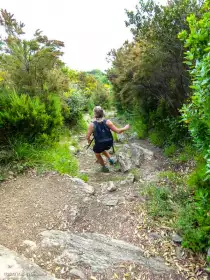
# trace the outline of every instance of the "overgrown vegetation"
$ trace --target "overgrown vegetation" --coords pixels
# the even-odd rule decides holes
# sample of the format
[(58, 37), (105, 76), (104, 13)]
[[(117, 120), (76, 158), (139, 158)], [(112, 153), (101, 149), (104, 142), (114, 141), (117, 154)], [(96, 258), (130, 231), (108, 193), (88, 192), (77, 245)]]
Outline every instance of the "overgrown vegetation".
[(123, 114), (131, 123), (140, 138), (147, 137), (154, 144), (163, 148), (165, 156), (170, 157), (172, 162), (178, 164), (193, 160), (197, 166), (196, 171), (189, 177), (188, 184), (177, 174), (168, 173), (162, 186), (151, 186), (147, 189), (149, 213), (154, 217), (174, 217), (177, 231), (184, 237), (183, 246), (196, 251), (205, 251), (210, 245), (210, 193), (209, 189), (210, 181), (210, 105), (209, 91), (210, 71), (210, 4), (209, 0), (204, 1), (184, 0), (173, 0), (163, 7), (152, 0), (145, 1), (140, 0), (135, 11), (127, 11), (127, 18), (126, 25), (131, 28), (134, 39), (131, 43), (125, 42), (123, 46), (117, 50), (111, 50), (108, 56), (113, 65), (108, 71), (108, 76), (113, 86), (114, 100), (119, 114)]
[[(75, 71), (66, 67), (62, 60), (64, 43), (57, 40), (51, 40), (38, 29), (31, 40), (26, 40), (24, 34), (24, 24), (16, 20), (13, 15), (4, 10), (0, 10), (0, 26), (4, 32), (0, 39), (0, 156), (1, 170), (0, 179), (4, 178), (6, 170), (10, 167), (19, 173), (28, 167), (35, 167), (47, 170), (56, 170), (62, 173), (76, 174), (78, 170), (76, 161), (74, 157), (70, 152), (68, 146), (71, 141), (70, 137), (67, 137), (65, 145), (61, 144), (60, 138), (66, 138), (63, 134), (65, 127), (72, 132), (70, 134), (83, 132), (88, 127), (83, 118), (83, 114), (93, 109), (94, 106), (99, 104), (107, 108), (111, 105), (111, 88), (105, 74), (99, 70), (94, 70), (88, 73)], [(9, 157), (4, 156), (9, 153)]]

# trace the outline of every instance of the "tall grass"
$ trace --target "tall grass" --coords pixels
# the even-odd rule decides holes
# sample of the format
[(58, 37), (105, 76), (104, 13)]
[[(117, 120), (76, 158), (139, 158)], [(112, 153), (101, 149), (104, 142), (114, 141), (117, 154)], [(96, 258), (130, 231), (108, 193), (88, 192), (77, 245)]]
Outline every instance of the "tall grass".
[(57, 143), (51, 144), (48, 146), (41, 146), (37, 144), (30, 144), (26, 142), (23, 142), (23, 140), (18, 139), (12, 143), (12, 149), (14, 153), (14, 158), (18, 163), (19, 168), (24, 167), (35, 167), (41, 170), (46, 171), (50, 171), (55, 170), (62, 174), (66, 173), (73, 176), (77, 175), (78, 169), (78, 164), (76, 159), (70, 152), (67, 144), (63, 144)]

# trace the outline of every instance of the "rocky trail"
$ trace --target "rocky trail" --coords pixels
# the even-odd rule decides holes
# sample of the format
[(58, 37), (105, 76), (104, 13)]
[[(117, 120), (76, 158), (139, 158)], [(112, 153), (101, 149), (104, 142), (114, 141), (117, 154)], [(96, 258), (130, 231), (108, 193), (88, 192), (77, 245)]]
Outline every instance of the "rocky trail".
[(206, 278), (196, 278), (195, 273), (197, 260), (192, 258), (183, 251), (180, 246), (171, 240), (172, 230), (166, 226), (157, 224), (148, 217), (145, 211), (145, 204), (146, 198), (139, 191), (149, 183), (158, 181), (158, 173), (166, 168), (167, 162), (159, 149), (155, 148), (146, 141), (135, 140), (135, 135), (131, 136), (120, 137), (116, 147), (116, 153), (113, 157), (117, 163), (110, 167), (110, 173), (100, 173), (92, 151), (84, 148), (86, 144), (84, 136), (79, 137), (81, 151), (77, 154), (81, 173), (87, 174), (89, 179), (87, 183), (77, 178), (73, 178), (67, 175), (60, 175), (55, 172), (49, 172), (38, 176), (34, 170), (4, 183), (0, 186), (0, 245), (0, 279), (35, 279), (108, 280), (117, 279), (121, 280), (148, 279), (154, 280), (185, 279), (208, 279)]

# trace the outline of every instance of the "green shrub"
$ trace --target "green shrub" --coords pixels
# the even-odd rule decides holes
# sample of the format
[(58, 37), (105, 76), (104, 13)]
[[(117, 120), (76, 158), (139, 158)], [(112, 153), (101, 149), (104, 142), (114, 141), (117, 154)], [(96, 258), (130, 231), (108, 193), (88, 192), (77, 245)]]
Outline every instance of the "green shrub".
[(175, 144), (171, 144), (171, 145), (165, 147), (164, 150), (164, 155), (168, 157), (171, 157), (174, 153), (175, 155), (175, 153), (177, 149), (176, 145)]
[(208, 152), (210, 140), (210, 98), (209, 94), (210, 68), (209, 69), (210, 61), (210, 49), (209, 45), (210, 43), (208, 31), (210, 27), (210, 23), (209, 19), (210, 15), (210, 1), (205, 1), (202, 7), (199, 18), (193, 14), (188, 17), (187, 20), (189, 27), (189, 33), (185, 30), (178, 34), (180, 38), (185, 41), (185, 46), (187, 50), (185, 53), (185, 62), (189, 67), (190, 76), (192, 80), (192, 94), (190, 99), (187, 104), (184, 104), (181, 111), (182, 113), (182, 121), (187, 124), (192, 137), (195, 144), (203, 154), (206, 154), (207, 166), (207, 177), (210, 172), (210, 160), (208, 164)]
[(166, 137), (165, 139), (165, 135), (163, 131), (158, 131), (154, 130), (150, 132), (149, 133), (149, 139), (151, 143), (157, 146), (162, 147), (164, 145)]
[(179, 215), (177, 226), (184, 239), (183, 246), (191, 249), (194, 251), (200, 251), (205, 250), (205, 248), (209, 247), (210, 243), (210, 195), (209, 190), (210, 180), (206, 178), (206, 165), (204, 160), (201, 160), (198, 164), (195, 170), (189, 177), (187, 182), (189, 189), (191, 192), (191, 196), (189, 196), (183, 204), (182, 209)]
[(77, 123), (75, 125), (71, 130), (72, 133), (77, 133), (86, 132), (88, 127), (88, 125), (86, 121), (85, 121), (83, 117), (79, 118), (81, 119), (78, 119)]
[(82, 91), (73, 91), (73, 92), (65, 94), (65, 95), (63, 98), (63, 103), (62, 107), (63, 109), (63, 113), (66, 124), (74, 125), (77, 124), (78, 120), (82, 118), (82, 115), (84, 111), (86, 108), (88, 100)]
[(12, 145), (12, 146), (16, 159), (19, 163), (20, 171), (22, 167), (35, 167), (40, 168), (43, 170), (55, 170), (62, 174), (66, 173), (74, 176), (77, 175), (78, 169), (78, 164), (76, 159), (71, 155), (69, 151), (68, 144), (62, 144), (64, 145), (58, 143), (47, 146), (41, 146), (38, 144), (30, 144), (25, 142), (21, 139), (17, 139)]
[(83, 180), (83, 181), (88, 182), (89, 179), (88, 174), (83, 174), (81, 173), (77, 176)]
[(110, 108), (111, 103), (111, 99), (109, 91), (107, 90), (101, 85), (99, 88), (97, 88), (93, 94), (91, 99), (93, 104), (95, 105), (93, 106), (100, 106), (105, 109)]
[(187, 127), (181, 120), (181, 117), (179, 116), (174, 117), (170, 116), (170, 112), (168, 106), (165, 101), (161, 100), (160, 100), (159, 104), (156, 110), (151, 111), (149, 115), (148, 124), (149, 122), (149, 128), (152, 130), (158, 131), (160, 135), (163, 135), (164, 139), (164, 145), (170, 145), (174, 143), (174, 144), (178, 145), (178, 144), (183, 142), (185, 138), (189, 139), (189, 135)]
[(147, 135), (147, 126), (143, 119), (144, 118), (135, 118), (137, 119), (133, 120), (131, 124), (133, 129), (137, 134), (140, 139), (144, 139)]
[(183, 241), (182, 245), (195, 251), (203, 251), (210, 246), (210, 218), (209, 214), (210, 208), (210, 197), (208, 192), (203, 190), (197, 190), (193, 198), (193, 201), (188, 203), (182, 210), (180, 213), (177, 225), (178, 228), (183, 237)]
[(149, 214), (153, 217), (171, 217), (172, 215), (172, 207), (169, 201), (171, 195), (170, 193), (170, 189), (167, 187), (158, 187), (151, 185), (152, 186), (148, 186), (145, 192), (148, 197), (147, 206)]
[(27, 139), (31, 142), (35, 141), (37, 139), (45, 140), (49, 137), (55, 138), (57, 135), (57, 131), (62, 125), (62, 119), (60, 102), (58, 98), (54, 96), (49, 96), (45, 99), (45, 103), (41, 101), (39, 97), (31, 97), (27, 95), (23, 94), (19, 95), (15, 92), (8, 95), (2, 95), (0, 98), (1, 105), (0, 118), (0, 129), (4, 131), (7, 135), (7, 137), (16, 137), (16, 135), (21, 135)]

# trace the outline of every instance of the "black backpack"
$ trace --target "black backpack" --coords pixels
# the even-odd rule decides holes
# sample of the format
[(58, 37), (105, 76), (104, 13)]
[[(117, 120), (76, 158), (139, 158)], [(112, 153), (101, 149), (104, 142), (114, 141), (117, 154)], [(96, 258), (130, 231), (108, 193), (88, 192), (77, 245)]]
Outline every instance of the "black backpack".
[(108, 142), (112, 142), (112, 147), (113, 145), (113, 137), (110, 129), (106, 124), (106, 120), (101, 121), (103, 122), (99, 122), (95, 121), (93, 122), (94, 126), (94, 133), (93, 131), (94, 139), (96, 144), (104, 144)]

